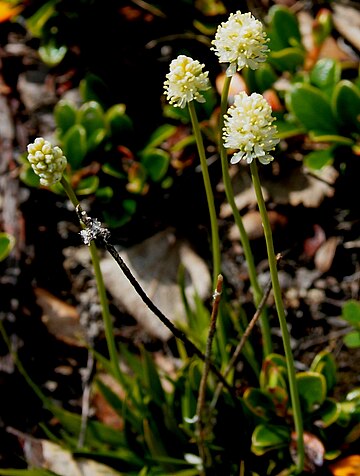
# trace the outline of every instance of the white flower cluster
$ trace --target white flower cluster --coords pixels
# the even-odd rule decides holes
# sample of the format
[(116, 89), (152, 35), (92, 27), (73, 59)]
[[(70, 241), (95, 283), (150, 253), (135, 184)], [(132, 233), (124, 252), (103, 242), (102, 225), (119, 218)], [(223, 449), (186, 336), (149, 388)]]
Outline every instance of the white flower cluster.
[(254, 70), (258, 68), (260, 63), (265, 62), (268, 49), (266, 44), (268, 40), (261, 22), (253, 17), (251, 13), (242, 13), (238, 11), (234, 14), (230, 14), (228, 21), (220, 24), (216, 33), (215, 38), (212, 42), (215, 53), (219, 58), (219, 63), (231, 63), (226, 71), (227, 76), (231, 76), (246, 66)]
[(210, 83), (208, 77), (208, 72), (203, 72), (204, 65), (198, 61), (184, 55), (180, 55), (170, 63), (170, 71), (166, 76), (167, 79), (164, 83), (165, 92), (170, 103), (177, 107), (184, 108), (190, 101), (195, 100), (201, 103), (206, 101), (200, 91), (207, 91), (210, 87)]
[(224, 146), (231, 149), (240, 150), (232, 156), (230, 163), (234, 164), (243, 159), (249, 164), (254, 158), (258, 158), (262, 164), (269, 164), (274, 158), (267, 152), (271, 152), (280, 141), (276, 138), (277, 128), (271, 123), (276, 119), (271, 115), (272, 109), (268, 103), (262, 95), (255, 93), (248, 96), (244, 91), (235, 96), (234, 104), (228, 110), (227, 115), (225, 115), (225, 125), (223, 131)]
[(45, 186), (50, 186), (61, 180), (65, 168), (67, 163), (67, 160), (60, 148), (56, 146), (52, 147), (51, 143), (42, 138), (36, 138), (34, 143), (27, 145), (28, 155), (28, 159), (34, 171), (40, 178), (40, 183)]

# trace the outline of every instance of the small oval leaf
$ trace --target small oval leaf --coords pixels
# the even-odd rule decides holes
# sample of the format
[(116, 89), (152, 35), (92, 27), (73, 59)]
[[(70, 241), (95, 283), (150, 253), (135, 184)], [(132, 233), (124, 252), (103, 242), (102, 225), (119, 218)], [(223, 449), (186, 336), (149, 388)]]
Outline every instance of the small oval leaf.
[(76, 124), (68, 130), (64, 138), (64, 144), (63, 146), (65, 155), (67, 158), (69, 164), (71, 165), (72, 169), (78, 169), (81, 165), (85, 157), (87, 151), (86, 136), (86, 131), (84, 127), (78, 124)]
[(339, 82), (334, 91), (333, 102), (333, 108), (337, 118), (341, 125), (352, 131), (360, 131), (360, 90), (354, 84), (347, 80), (344, 80)]
[(8, 257), (12, 250), (15, 244), (15, 238), (11, 235), (7, 233), (3, 232), (0, 232), (0, 261), (2, 261)]

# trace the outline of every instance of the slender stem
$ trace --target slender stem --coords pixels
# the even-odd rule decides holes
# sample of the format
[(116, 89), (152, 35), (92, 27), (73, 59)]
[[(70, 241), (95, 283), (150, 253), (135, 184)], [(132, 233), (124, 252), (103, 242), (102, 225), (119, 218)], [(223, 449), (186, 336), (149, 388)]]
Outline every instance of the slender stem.
[[(221, 159), (223, 181), (227, 200), (231, 207), (235, 222), (239, 230), (240, 238), (248, 268), (250, 282), (254, 295), (255, 306), (258, 307), (261, 301), (263, 293), (258, 281), (254, 259), (247, 233), (243, 224), (243, 221), (235, 202), (234, 195), (229, 172), (227, 153), (223, 143), (222, 134), (224, 123), (224, 115), (226, 114), (228, 97), (231, 80), (231, 77), (226, 77), (221, 97), (221, 111), (219, 125), (220, 136), (219, 141), (219, 147)], [(272, 344), (270, 328), (266, 308), (263, 308), (260, 318), (260, 323), (264, 346), (263, 348), (264, 358), (272, 352)]]
[(210, 322), (210, 326), (206, 346), (204, 367), (200, 383), (196, 414), (198, 418), (197, 421), (198, 443), (199, 453), (203, 463), (203, 469), (202, 476), (206, 476), (207, 467), (211, 465), (210, 456), (206, 450), (204, 433), (205, 425), (203, 417), (206, 394), (206, 386), (208, 375), (210, 370), (211, 352), (213, 340), (216, 329), (216, 324), (223, 283), (223, 276), (219, 274), (215, 293)]
[(296, 380), (296, 376), (293, 356), (290, 343), (290, 339), (281, 293), (277, 269), (277, 263), (273, 244), (272, 233), (264, 200), (261, 188), (256, 161), (254, 159), (250, 166), (251, 173), (264, 230), (271, 277), (275, 302), (277, 312), (280, 324), (281, 331), (287, 366), (290, 394), (293, 412), (295, 429), (297, 438), (297, 451), (298, 455), (297, 468), (298, 474), (302, 472), (304, 465), (304, 452), (303, 425), (298, 390)]
[(214, 288), (216, 287), (218, 275), (220, 274), (221, 266), (220, 244), (216, 212), (213, 193), (206, 160), (206, 156), (204, 146), (198, 121), (193, 100), (188, 103), (193, 129), (197, 145), (205, 188), (209, 212), (210, 216), (213, 260), (213, 274)]
[[(111, 318), (107, 296), (99, 261), (98, 253), (94, 241), (91, 242), (89, 247), (98, 291), (102, 313), (108, 350), (113, 371), (117, 379), (121, 381), (121, 371), (120, 371), (118, 354), (114, 337), (113, 323)], [(61, 183), (64, 189), (75, 209), (79, 206), (79, 202), (72, 188), (64, 175), (61, 180)]]

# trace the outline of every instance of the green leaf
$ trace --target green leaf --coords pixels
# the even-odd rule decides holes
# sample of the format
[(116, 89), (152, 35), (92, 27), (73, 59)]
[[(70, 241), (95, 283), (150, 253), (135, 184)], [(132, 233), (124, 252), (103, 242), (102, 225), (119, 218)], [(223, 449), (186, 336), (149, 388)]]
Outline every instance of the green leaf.
[(265, 359), (263, 363), (260, 375), (260, 387), (265, 390), (278, 387), (285, 389), (287, 388), (286, 381), (287, 372), (287, 368), (286, 361), (284, 357), (278, 354), (269, 354)]
[(76, 188), (76, 194), (81, 196), (90, 194), (95, 193), (99, 185), (99, 178), (96, 176), (92, 175), (80, 180), (80, 181)]
[(360, 331), (360, 302), (355, 300), (349, 300), (343, 305), (342, 312), (342, 318), (348, 322), (355, 327), (359, 328)]
[(2, 261), (8, 257), (15, 244), (15, 238), (11, 235), (5, 232), (0, 232), (0, 261)]
[(269, 9), (270, 29), (269, 34), (270, 42), (269, 46), (272, 51), (282, 50), (290, 46), (301, 45), (301, 33), (296, 15), (287, 8), (282, 6), (274, 6)]
[(78, 112), (78, 123), (82, 125), (86, 131), (88, 137), (89, 137), (100, 129), (104, 129), (105, 125), (104, 116), (104, 112), (102, 106), (98, 102), (94, 101), (88, 101), (81, 106)]
[(337, 134), (337, 126), (335, 118), (332, 111), (330, 103), (325, 94), (318, 89), (308, 84), (296, 84), (286, 97), (288, 107), (302, 124), (309, 130), (319, 135), (324, 134)]
[(354, 140), (350, 139), (350, 138), (335, 134), (323, 134), (319, 135), (316, 133), (310, 132), (309, 135), (311, 140), (315, 141), (316, 142), (321, 142), (332, 143), (335, 145), (341, 145), (350, 146), (350, 147), (354, 145)]
[(360, 90), (354, 84), (347, 80), (342, 80), (337, 85), (334, 91), (333, 98), (333, 110), (339, 122), (349, 131), (360, 131)]
[(334, 159), (334, 148), (330, 147), (322, 150), (318, 150), (311, 152), (305, 156), (304, 161), (305, 166), (314, 170), (321, 170), (324, 166), (332, 164)]
[(96, 193), (96, 197), (103, 202), (109, 202), (112, 197), (113, 197), (114, 193), (113, 189), (109, 186), (107, 186), (103, 187), (97, 188)]
[(327, 428), (332, 424), (336, 422), (341, 412), (341, 408), (339, 404), (333, 399), (327, 398), (324, 402), (321, 407), (314, 415), (316, 419), (314, 422), (315, 425), (320, 428)]
[(33, 468), (31, 469), (0, 469), (0, 475), (3, 476), (59, 476), (55, 473), (51, 471), (39, 468)]
[(310, 80), (312, 84), (327, 93), (331, 93), (332, 91), (340, 80), (341, 72), (341, 68), (339, 62), (333, 59), (327, 58), (322, 58), (316, 63), (310, 73)]
[(326, 380), (327, 392), (331, 391), (336, 384), (337, 380), (336, 370), (337, 371), (336, 363), (333, 355), (325, 350), (318, 353), (315, 357), (310, 367), (311, 372), (316, 372), (324, 375)]
[(262, 63), (259, 67), (255, 72), (255, 78), (257, 86), (257, 91), (261, 93), (272, 87), (274, 83), (278, 78), (272, 66), (268, 63)]
[(154, 182), (160, 181), (165, 175), (168, 169), (170, 161), (170, 157), (169, 153), (161, 149), (147, 149), (141, 153), (141, 161), (149, 176)]
[(270, 53), (268, 59), (269, 63), (282, 72), (286, 71), (295, 72), (297, 68), (303, 65), (305, 57), (304, 51), (298, 48), (289, 47), (278, 51), (274, 51)]
[(110, 163), (105, 163), (102, 167), (102, 171), (108, 175), (120, 179), (125, 179), (127, 178), (126, 174), (118, 169), (113, 165)]
[(252, 435), (252, 440), (251, 449), (254, 454), (259, 456), (262, 455), (268, 451), (285, 447), (288, 447), (290, 443), (290, 428), (278, 425), (261, 424), (256, 427)]
[(303, 126), (299, 126), (299, 124), (295, 124), (289, 120), (279, 119), (276, 121), (276, 125), (278, 132), (277, 136), (281, 139), (285, 139), (305, 134), (306, 130)]
[(61, 46), (57, 46), (54, 40), (51, 40), (47, 43), (42, 45), (38, 50), (39, 55), (42, 61), (49, 67), (53, 67), (58, 65), (64, 58), (68, 50), (66, 46), (62, 45)]
[(108, 132), (104, 129), (98, 129), (93, 132), (90, 137), (88, 135), (87, 140), (87, 145), (88, 151), (93, 151), (99, 147), (103, 142), (106, 137), (107, 133)]
[(360, 332), (354, 331), (352, 332), (350, 332), (346, 335), (345, 335), (343, 339), (345, 344), (350, 348), (356, 348), (360, 347)]
[(151, 135), (146, 145), (146, 149), (149, 148), (155, 148), (159, 146), (166, 140), (174, 134), (176, 133), (177, 127), (169, 124), (163, 124), (154, 131)]
[(64, 137), (63, 144), (64, 153), (67, 158), (68, 162), (74, 170), (80, 168), (84, 159), (86, 155), (87, 149), (87, 145), (86, 140), (87, 140), (85, 128), (78, 124), (76, 124), (70, 128)]
[(142, 363), (143, 373), (143, 380), (147, 389), (147, 392), (156, 403), (161, 406), (162, 404), (166, 403), (166, 399), (165, 395), (158, 372), (154, 363), (152, 356), (141, 346)]
[(112, 137), (118, 140), (126, 139), (129, 133), (130, 135), (133, 131), (133, 125), (132, 121), (129, 117), (125, 112), (126, 109), (124, 104), (116, 104), (107, 110), (105, 116), (105, 121)]
[(55, 12), (55, 6), (60, 0), (49, 0), (39, 8), (36, 11), (31, 17), (26, 20), (26, 26), (29, 31), (33, 37), (41, 38), (42, 34), (43, 34), (44, 26), (49, 19)]
[(301, 372), (296, 375), (298, 390), (301, 403), (304, 411), (308, 412), (312, 412), (324, 402), (326, 395), (326, 381), (325, 377), (321, 374), (314, 372), (309, 371), (307, 372)]
[(22, 165), (20, 171), (20, 178), (23, 183), (30, 187), (33, 187), (38, 188), (40, 185), (40, 176), (36, 175), (29, 163), (28, 161), (27, 163)]
[(108, 87), (106, 83), (98, 76), (94, 74), (87, 74), (85, 78), (80, 82), (79, 89), (84, 102), (91, 101), (95, 101), (103, 104), (104, 100), (110, 96)]
[(77, 118), (77, 111), (74, 105), (68, 101), (64, 100), (60, 100), (56, 105), (54, 109), (54, 113), (55, 121), (61, 135), (64, 135), (70, 128), (76, 124)]
[(274, 417), (275, 413), (275, 408), (274, 403), (268, 393), (259, 389), (255, 388), (249, 388), (244, 392), (243, 400), (247, 407), (257, 416), (265, 420), (269, 420)]

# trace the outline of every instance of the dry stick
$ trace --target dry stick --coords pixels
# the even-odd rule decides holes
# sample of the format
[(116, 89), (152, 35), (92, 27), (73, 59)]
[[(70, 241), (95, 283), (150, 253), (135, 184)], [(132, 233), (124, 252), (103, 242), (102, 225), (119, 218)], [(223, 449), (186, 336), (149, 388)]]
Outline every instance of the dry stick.
[[(265, 289), (264, 293), (257, 309), (255, 313), (244, 332), (241, 339), (236, 348), (225, 370), (223, 375), (225, 379), (235, 364), (246, 342), (256, 323), (259, 318), (269, 296), (272, 286), (271, 279)], [(223, 386), (222, 382), (219, 382), (216, 389), (214, 393), (213, 399), (211, 403), (211, 409), (215, 408), (218, 399), (222, 390)]]
[[(85, 226), (88, 233), (88, 241), (95, 239), (100, 241), (117, 263), (128, 280), (144, 303), (160, 320), (171, 332), (175, 337), (183, 342), (187, 351), (195, 355), (205, 362), (206, 359), (204, 353), (191, 341), (187, 337), (184, 332), (177, 328), (163, 313), (153, 302), (148, 296), (134, 276), (114, 246), (109, 242), (110, 234), (109, 230), (101, 226), (97, 220), (88, 216), (84, 210), (78, 205), (76, 209), (79, 219)], [(237, 400), (236, 395), (233, 388), (230, 386), (214, 363), (210, 361), (209, 368), (233, 397), (236, 402)]]
[(223, 275), (218, 274), (216, 289), (214, 293), (214, 298), (210, 322), (210, 326), (206, 346), (204, 367), (200, 384), (196, 412), (197, 418), (196, 425), (198, 436), (198, 442), (199, 454), (203, 464), (203, 470), (202, 475), (206, 476), (206, 466), (207, 454), (204, 442), (204, 429), (205, 425), (203, 419), (203, 412), (205, 404), (206, 386), (208, 376), (210, 368), (209, 367), (211, 356), (212, 345), (216, 329), (216, 324), (223, 283)]

